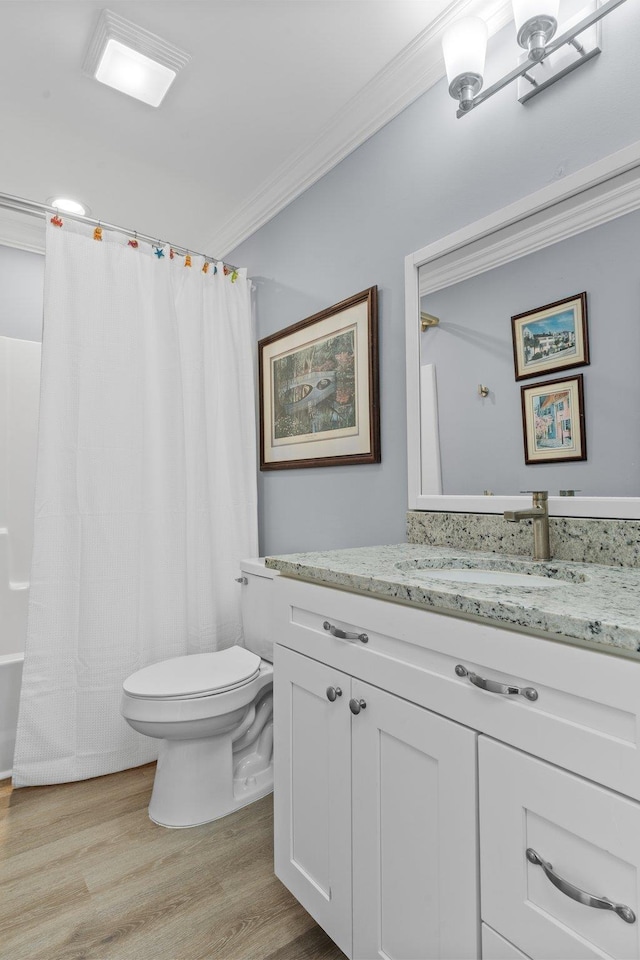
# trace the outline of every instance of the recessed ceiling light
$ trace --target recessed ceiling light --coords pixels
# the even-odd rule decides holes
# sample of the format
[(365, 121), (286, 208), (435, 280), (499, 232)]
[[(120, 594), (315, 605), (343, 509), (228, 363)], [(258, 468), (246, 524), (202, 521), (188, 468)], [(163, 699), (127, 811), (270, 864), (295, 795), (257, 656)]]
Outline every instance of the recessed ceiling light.
[(154, 107), (159, 106), (179, 70), (191, 59), (188, 54), (154, 34), (105, 9), (102, 12), (83, 65), (82, 73)]
[(85, 205), (77, 201), (70, 198), (60, 197), (47, 198), (47, 204), (61, 211), (82, 216), (86, 216), (90, 214), (89, 208)]

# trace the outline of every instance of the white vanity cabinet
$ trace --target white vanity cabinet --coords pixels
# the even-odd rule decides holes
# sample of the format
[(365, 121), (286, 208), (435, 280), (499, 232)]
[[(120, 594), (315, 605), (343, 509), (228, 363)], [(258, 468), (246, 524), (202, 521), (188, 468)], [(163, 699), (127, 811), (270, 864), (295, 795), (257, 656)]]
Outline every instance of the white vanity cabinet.
[[(337, 670), (277, 646), (274, 657), (274, 728), (274, 794), (275, 872), (307, 910), (345, 952), (350, 955), (352, 938), (351, 897), (352, 882), (351, 817), (351, 747), (347, 705), (350, 693), (350, 677)], [(334, 702), (328, 699), (327, 690), (337, 691)]]
[(469, 958), (477, 956), (478, 889), (476, 851), (477, 823), (474, 799), (476, 788), (476, 732), (354, 678), (351, 693), (357, 704), (367, 704), (351, 721), (352, 740), (353, 956), (358, 960), (374, 958)]
[[(640, 958), (640, 662), (283, 576), (274, 580), (274, 616), (277, 644), (274, 663), (275, 767), (275, 855), (276, 873), (347, 955), (358, 960), (385, 957), (403, 960), (482, 958), (486, 960), (579, 960), (583, 958)], [(542, 862), (526, 858), (532, 850)]]
[(483, 920), (531, 957), (570, 960), (593, 958), (639, 958), (638, 875), (640, 864), (640, 805), (635, 801), (488, 738), (479, 737), (479, 788), (482, 909)]
[(432, 958), (477, 956), (477, 860), (475, 733), (387, 692), (283, 647), (276, 648), (274, 709), (276, 736), (275, 862), (277, 875), (348, 956), (368, 960), (378, 957)]

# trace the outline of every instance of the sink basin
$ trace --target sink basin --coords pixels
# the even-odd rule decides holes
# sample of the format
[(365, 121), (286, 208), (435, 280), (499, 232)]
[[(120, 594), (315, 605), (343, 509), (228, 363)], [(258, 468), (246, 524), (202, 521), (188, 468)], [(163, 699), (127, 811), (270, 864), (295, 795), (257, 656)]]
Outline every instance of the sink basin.
[(558, 586), (558, 579), (531, 574), (503, 571), (462, 568), (458, 569), (454, 568), (445, 570), (438, 570), (420, 571), (421, 575), (426, 575), (429, 579), (476, 584), (483, 584), (510, 587), (545, 588)]
[(412, 577), (432, 581), (531, 589), (547, 589), (570, 583), (581, 583), (586, 581), (585, 575), (573, 568), (548, 562), (533, 562), (504, 558), (431, 558), (398, 562), (395, 568)]

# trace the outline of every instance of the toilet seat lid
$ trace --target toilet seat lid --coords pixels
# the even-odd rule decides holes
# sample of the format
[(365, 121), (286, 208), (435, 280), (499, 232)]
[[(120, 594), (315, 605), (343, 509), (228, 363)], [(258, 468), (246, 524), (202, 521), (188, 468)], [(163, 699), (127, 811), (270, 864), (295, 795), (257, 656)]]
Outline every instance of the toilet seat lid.
[(146, 667), (134, 673), (125, 680), (123, 686), (124, 692), (132, 697), (154, 699), (181, 699), (201, 697), (216, 693), (222, 693), (247, 683), (259, 674), (260, 656), (240, 646), (234, 646), (224, 650), (210, 653), (188, 655), (159, 662)]

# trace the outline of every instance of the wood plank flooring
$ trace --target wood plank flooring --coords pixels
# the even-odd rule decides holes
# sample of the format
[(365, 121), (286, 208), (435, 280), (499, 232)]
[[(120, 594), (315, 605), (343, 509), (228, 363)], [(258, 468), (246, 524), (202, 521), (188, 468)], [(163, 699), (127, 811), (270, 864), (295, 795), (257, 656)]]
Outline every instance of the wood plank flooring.
[(146, 815), (155, 767), (151, 765), (78, 783), (12, 790), (9, 780), (0, 781), (0, 960), (344, 960), (344, 955), (273, 875), (272, 797), (267, 797), (213, 824), (182, 830), (168, 830), (152, 823)]

